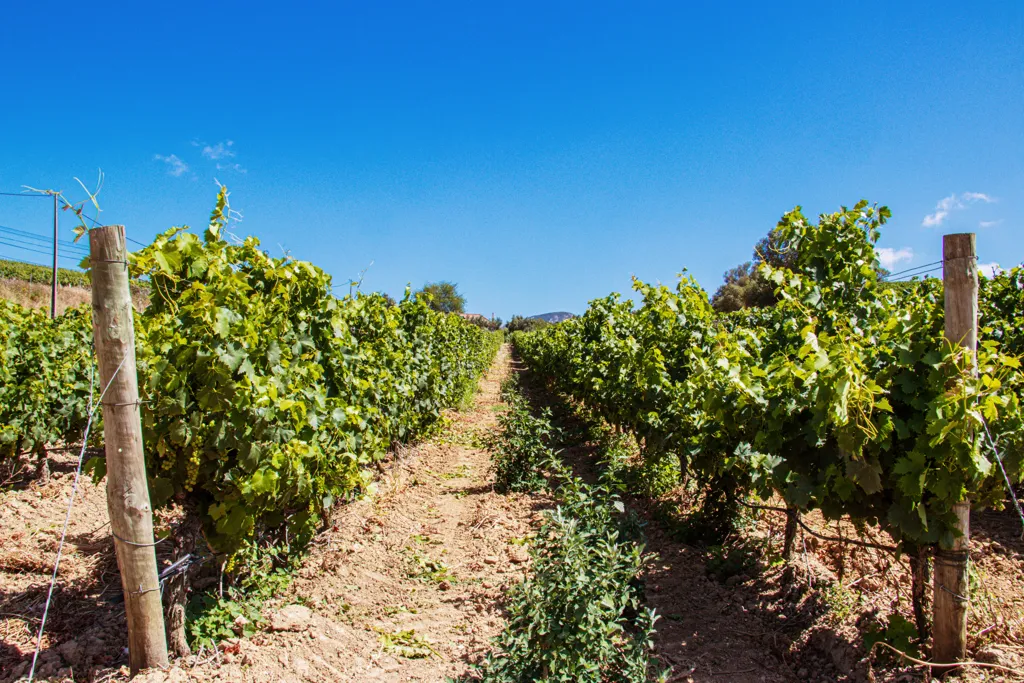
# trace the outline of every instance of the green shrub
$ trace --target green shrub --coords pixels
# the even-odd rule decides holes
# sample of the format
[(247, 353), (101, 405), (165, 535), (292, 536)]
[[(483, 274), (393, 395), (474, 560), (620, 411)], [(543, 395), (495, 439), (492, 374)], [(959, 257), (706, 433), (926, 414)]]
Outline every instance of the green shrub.
[(330, 276), (310, 263), (268, 256), (253, 237), (238, 245), (221, 238), (227, 196), (223, 193), (203, 239), (177, 228), (166, 232), (133, 257), (133, 274), (149, 278), (153, 292), (150, 306), (138, 318), (140, 389), (146, 402), (143, 424), (155, 503), (181, 493), (193, 500), (204, 520), (208, 540), (218, 549), (232, 551), (260, 530), (286, 526), (293, 543), (306, 540), (335, 501), (351, 495), (371, 478), (367, 466), (383, 457), (394, 442), (421, 437), (436, 426), (443, 410), (464, 400), (500, 345), (501, 338), (464, 322), (459, 316), (439, 313), (408, 297), (395, 307), (377, 294), (333, 297)]
[[(42, 310), (25, 308), (5, 300), (0, 300), (0, 457), (16, 455), (25, 451), (36, 451), (67, 438), (80, 439), (89, 412), (90, 376), (93, 367), (91, 314), (87, 307), (72, 308), (52, 321)], [(101, 429), (94, 424), (93, 434), (100, 435)]]
[(531, 574), (507, 594), (508, 624), (473, 677), (495, 683), (517, 683), (521, 681), (639, 683), (666, 676), (655, 672), (651, 660), (655, 614), (641, 605), (642, 593), (637, 577), (650, 556), (644, 553), (636, 521), (624, 515), (624, 505), (604, 486), (591, 486), (573, 473), (545, 443), (552, 430), (548, 412), (533, 418), (528, 402), (517, 392), (517, 382), (509, 381), (502, 389), (510, 408), (502, 420), (497, 459), (507, 486), (543, 486), (542, 470), (551, 475), (547, 482), (560, 505), (553, 511), (547, 512), (531, 548)]

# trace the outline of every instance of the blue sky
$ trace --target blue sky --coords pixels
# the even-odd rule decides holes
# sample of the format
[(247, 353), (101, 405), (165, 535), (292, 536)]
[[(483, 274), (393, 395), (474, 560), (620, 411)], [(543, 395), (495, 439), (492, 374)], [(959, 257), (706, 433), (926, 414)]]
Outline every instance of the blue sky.
[[(980, 260), (1007, 266), (1024, 260), (1024, 2), (704, 3), (296, 3), (261, 7), (253, 3), (73, 4), (12, 4), (0, 24), (3, 105), (0, 109), (0, 191), (18, 191), (23, 184), (75, 191), (74, 175), (90, 183), (104, 169), (103, 221), (123, 223), (142, 242), (174, 224), (204, 225), (220, 179), (245, 217), (235, 232), (258, 235), (270, 252), (311, 260), (343, 282), (367, 268), (363, 287), (400, 295), (406, 285), (445, 278), (459, 283), (472, 311), (502, 316), (585, 309), (587, 300), (629, 288), (629, 276), (671, 283), (685, 266), (712, 292), (725, 270), (748, 258), (753, 244), (797, 203), (814, 215), (864, 198), (889, 205), (895, 215), (880, 241), (896, 270), (937, 260), (944, 232), (977, 231)], [(50, 223), (46, 201), (0, 197), (0, 226), (46, 234)], [(44, 261), (46, 257), (0, 243), (0, 254)], [(64, 217), (61, 231), (69, 238), (73, 222)]]

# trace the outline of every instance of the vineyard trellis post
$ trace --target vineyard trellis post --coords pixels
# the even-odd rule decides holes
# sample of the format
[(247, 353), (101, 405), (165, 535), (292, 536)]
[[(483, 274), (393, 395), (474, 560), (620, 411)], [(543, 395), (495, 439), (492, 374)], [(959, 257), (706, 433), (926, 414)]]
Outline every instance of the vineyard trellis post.
[[(968, 573), (970, 528), (970, 501), (965, 499), (953, 505), (960, 534), (949, 548), (940, 546), (936, 549), (933, 592), (933, 660), (942, 663), (956, 662), (966, 656), (966, 628), (969, 593)], [(977, 346), (978, 302), (978, 281), (976, 251), (976, 237), (974, 233), (949, 234), (943, 237), (943, 267), (945, 338), (949, 343), (963, 347), (973, 356)], [(976, 373), (976, 361), (972, 359)]]
[(107, 472), (107, 504), (124, 594), (128, 628), (129, 660), (132, 673), (151, 667), (167, 668), (168, 657), (154, 543), (153, 520), (144, 459), (135, 352), (135, 342), (125, 226), (112, 225), (89, 230), (94, 340), (101, 385), (107, 388), (102, 404)]

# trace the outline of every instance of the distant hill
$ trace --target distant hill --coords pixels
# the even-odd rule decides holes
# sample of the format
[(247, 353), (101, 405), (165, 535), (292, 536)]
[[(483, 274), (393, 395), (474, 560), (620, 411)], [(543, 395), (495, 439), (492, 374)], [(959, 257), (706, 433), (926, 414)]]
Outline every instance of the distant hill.
[(553, 312), (531, 316), (531, 318), (540, 319), (550, 323), (555, 323), (564, 321), (576, 317), (573, 313), (563, 311)]

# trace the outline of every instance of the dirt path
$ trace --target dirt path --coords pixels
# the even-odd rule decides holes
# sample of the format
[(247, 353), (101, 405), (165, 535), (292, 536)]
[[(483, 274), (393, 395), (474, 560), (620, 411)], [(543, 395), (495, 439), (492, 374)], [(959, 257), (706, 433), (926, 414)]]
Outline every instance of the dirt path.
[[(485, 377), (471, 409), (450, 414), (451, 424), (438, 437), (402, 451), (399, 458), (378, 482), (376, 494), (339, 510), (332, 531), (320, 537), (287, 595), (268, 607), (270, 629), (238, 644), (238, 650), (189, 672), (199, 680), (271, 682), (284, 681), (444, 681), (446, 676), (457, 676), (488, 649), (490, 639), (503, 628), (499, 601), (505, 585), (520, 579), (528, 556), (520, 541), (528, 534), (539, 501), (525, 496), (499, 496), (491, 491), (490, 457), (481, 440), (495, 428), (501, 381), (510, 370), (508, 347), (504, 348)], [(158, 673), (151, 680), (175, 680)]]

